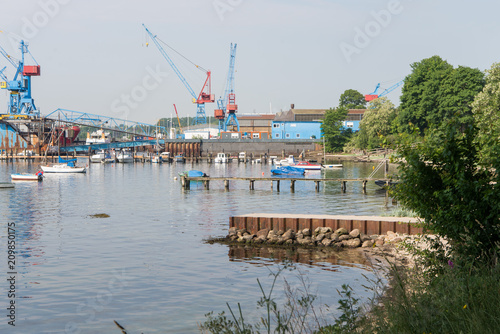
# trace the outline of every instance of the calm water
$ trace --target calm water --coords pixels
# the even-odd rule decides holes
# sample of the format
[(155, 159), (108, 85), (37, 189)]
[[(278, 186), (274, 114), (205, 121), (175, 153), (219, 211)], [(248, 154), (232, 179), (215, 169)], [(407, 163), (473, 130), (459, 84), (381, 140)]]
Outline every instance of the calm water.
[[(256, 182), (254, 191), (249, 191), (247, 181), (231, 182), (230, 191), (225, 191), (222, 182), (211, 182), (209, 192), (195, 183), (188, 192), (181, 189), (179, 180), (174, 180), (180, 171), (197, 168), (212, 176), (269, 176), (270, 165), (235, 164), (227, 165), (140, 164), (110, 165), (92, 164), (88, 173), (80, 175), (47, 175), (42, 183), (16, 182), (16, 189), (0, 189), (0, 231), (1, 277), (7, 276), (7, 222), (15, 222), (17, 239), (16, 327), (7, 326), (8, 286), (4, 278), (1, 284), (1, 312), (0, 333), (120, 333), (113, 320), (123, 325), (129, 333), (197, 333), (197, 323), (203, 322), (205, 312), (226, 310), (226, 301), (234, 306), (239, 301), (250, 318), (258, 315), (255, 305), (260, 295), (257, 278), (267, 287), (271, 283), (270, 270), (275, 271), (281, 255), (275, 250), (250, 251), (246, 249), (203, 243), (205, 237), (226, 235), (229, 216), (257, 212), (376, 215), (386, 211), (385, 194), (373, 184), (368, 185), (367, 194), (363, 196), (360, 183), (348, 183), (347, 193), (342, 194), (338, 183), (323, 185), (319, 193), (314, 192), (314, 182), (296, 182), (296, 193), (291, 193), (287, 182), (283, 182), (280, 193), (271, 190), (270, 183)], [(300, 274), (310, 282), (310, 291), (322, 296), (318, 304), (329, 304), (334, 314), (338, 297), (336, 289), (347, 282), (364, 298), (370, 295), (359, 285), (366, 283), (363, 274), (371, 277), (371, 272), (357, 255), (301, 252), (298, 256), (297, 269), (284, 275), (292, 286), (298, 286)], [(346, 163), (343, 170), (328, 171), (326, 177), (357, 177), (369, 175), (374, 165)], [(0, 182), (9, 181), (11, 172), (36, 172), (37, 164), (0, 162)], [(92, 214), (108, 213), (109, 218), (91, 218)], [(321, 172), (312, 172), (307, 177), (321, 177)]]

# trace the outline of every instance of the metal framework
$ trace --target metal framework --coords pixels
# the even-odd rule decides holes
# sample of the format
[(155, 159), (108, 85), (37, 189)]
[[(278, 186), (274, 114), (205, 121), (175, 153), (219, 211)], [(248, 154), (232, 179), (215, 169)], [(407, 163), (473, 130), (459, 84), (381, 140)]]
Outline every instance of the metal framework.
[(167, 128), (161, 126), (127, 120), (106, 116), (98, 115), (59, 108), (45, 116), (45, 118), (66, 123), (105, 129), (107, 130), (143, 136), (154, 137), (158, 134), (161, 134), (167, 136), (168, 132)]
[(195, 66), (199, 69), (205, 73), (207, 77), (201, 90), (197, 96), (196, 94), (185, 78), (164, 49), (161, 44), (157, 36), (150, 32), (150, 30), (143, 24), (144, 28), (162, 55), (167, 61), (188, 91), (192, 97), (192, 101), (197, 104), (197, 111), (196, 116), (193, 120), (193, 125), (202, 124), (206, 124), (207, 122), (205, 110), (205, 103), (214, 102), (215, 100), (214, 96), (211, 92), (211, 72), (206, 70), (196, 64)]
[(217, 101), (218, 105), (218, 109), (214, 111), (214, 115), (219, 121), (219, 131), (227, 131), (228, 126), (233, 126), (237, 127), (237, 131), (241, 130), (236, 116), (237, 106), (235, 101), (234, 84), (235, 60), (237, 44), (235, 42), (234, 46), (231, 42), (230, 49), (230, 55), (229, 66), (224, 93), (224, 95)]

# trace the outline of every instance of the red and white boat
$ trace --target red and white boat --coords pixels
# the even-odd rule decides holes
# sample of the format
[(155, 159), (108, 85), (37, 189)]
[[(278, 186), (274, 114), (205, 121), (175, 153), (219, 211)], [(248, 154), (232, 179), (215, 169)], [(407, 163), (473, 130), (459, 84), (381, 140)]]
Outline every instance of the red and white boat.
[(38, 172), (34, 174), (28, 173), (21, 173), (11, 174), (11, 179), (14, 181), (42, 181), (43, 179), (43, 171), (38, 171)]
[(300, 168), (306, 170), (321, 170), (322, 166), (321, 164), (317, 164), (306, 161), (300, 161), (296, 163), (292, 165), (290, 165), (296, 168)]

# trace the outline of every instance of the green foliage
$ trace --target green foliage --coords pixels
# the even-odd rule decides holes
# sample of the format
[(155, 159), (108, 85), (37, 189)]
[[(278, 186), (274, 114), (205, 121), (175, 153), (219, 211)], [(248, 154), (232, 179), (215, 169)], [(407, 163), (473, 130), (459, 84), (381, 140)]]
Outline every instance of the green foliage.
[(479, 149), (474, 142), (477, 132), (475, 127), (462, 125), (455, 119), (451, 119), (442, 130), (435, 128), (428, 129), (424, 138), (418, 137), (419, 129), (415, 128), (412, 134), (403, 134), (398, 147), (399, 163), (400, 182), (396, 188), (395, 195), (402, 205), (416, 212), (424, 221), (424, 227), (450, 240), (456, 256), (474, 261), (488, 261), (498, 253), (500, 244), (500, 226), (498, 217), (500, 217), (500, 190), (493, 182), (497, 177), (493, 171), (478, 165)]
[(343, 123), (345, 121), (348, 111), (348, 109), (341, 107), (334, 109), (332, 108), (326, 111), (324, 120), (323, 121), (321, 127), (325, 140), (326, 150), (330, 152), (335, 151), (342, 151), (345, 144), (349, 139), (352, 135), (352, 130), (349, 128), (344, 128)]
[(491, 69), (487, 71), (486, 84), (483, 90), (476, 97), (472, 104), (474, 119), (479, 130), (475, 143), (481, 148), (480, 155), (480, 162), (486, 166), (491, 166), (499, 170), (500, 166), (500, 145), (498, 145), (498, 138), (500, 138), (500, 116), (499, 112), (500, 108), (500, 63), (496, 63), (492, 65)]
[(347, 89), (340, 97), (339, 103), (339, 107), (342, 107), (348, 109), (362, 109), (366, 108), (366, 103), (365, 98), (361, 93), (356, 90), (351, 89)]
[(396, 116), (396, 110), (393, 103), (385, 97), (382, 97), (371, 101), (360, 123), (360, 130), (358, 136), (357, 147), (361, 149), (374, 149), (382, 146), (383, 142), (383, 137), (388, 136), (391, 132), (391, 124)]
[(455, 69), (449, 63), (437, 56), (433, 56), (411, 65), (412, 73), (406, 77), (402, 92), (400, 110), (394, 123), (399, 132), (407, 132), (411, 130), (412, 125), (417, 126), (422, 132), (431, 126), (437, 126), (445, 120), (451, 117), (459, 117), (458, 121), (463, 125), (472, 123), (472, 116), (471, 103), (476, 95), (484, 87), (484, 76), (479, 70), (461, 66)]
[(360, 315), (360, 307), (357, 306), (359, 300), (358, 298), (354, 298), (352, 289), (348, 284), (343, 284), (341, 291), (337, 290), (337, 291), (341, 297), (339, 301), (339, 306), (340, 307), (336, 308), (342, 312), (340, 317), (336, 319), (335, 323), (331, 325), (321, 328), (317, 333), (326, 334), (343, 334), (352, 333), (357, 330), (358, 324), (358, 318)]
[(391, 284), (391, 289), (384, 291), (386, 295), (380, 296), (370, 313), (360, 324), (361, 328), (359, 332), (374, 333), (497, 333), (500, 325), (500, 296), (498, 292), (500, 288), (500, 267), (481, 266), (473, 268), (470, 264), (462, 266), (449, 261), (438, 273), (429, 274), (428, 267), (417, 264), (415, 268), (402, 270), (393, 266), (391, 274), (394, 278)]

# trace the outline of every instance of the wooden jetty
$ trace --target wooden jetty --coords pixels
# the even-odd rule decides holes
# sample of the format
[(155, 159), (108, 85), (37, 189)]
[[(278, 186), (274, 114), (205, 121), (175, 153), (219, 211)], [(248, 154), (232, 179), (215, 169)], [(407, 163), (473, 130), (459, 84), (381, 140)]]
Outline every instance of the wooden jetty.
[(290, 189), (293, 193), (295, 190), (295, 183), (298, 181), (311, 182), (315, 182), (315, 190), (319, 192), (321, 182), (340, 182), (341, 190), (345, 193), (347, 186), (347, 182), (362, 182), (363, 193), (365, 192), (367, 182), (371, 181), (380, 180), (385, 181), (388, 186), (392, 179), (382, 179), (378, 178), (376, 179), (360, 178), (350, 179), (328, 178), (305, 178), (283, 177), (193, 177), (181, 176), (181, 186), (185, 189), (190, 189), (190, 181), (196, 181), (203, 182), (204, 188), (208, 190), (210, 187), (210, 181), (223, 181), (225, 189), (229, 191), (229, 185), (230, 181), (245, 181), (249, 182), (249, 189), (254, 191), (254, 185), (256, 181), (259, 182), (264, 181), (271, 182), (271, 189), (274, 189), (274, 183), (276, 183), (276, 190), (280, 192), (280, 185), (281, 181), (290, 181)]
[(359, 229), (362, 234), (375, 235), (385, 234), (389, 231), (413, 235), (423, 233), (423, 229), (417, 225), (419, 221), (417, 218), (397, 217), (363, 216), (325, 215), (297, 214), (254, 213), (245, 215), (231, 216), (229, 219), (229, 226), (239, 229), (246, 229), (250, 233), (256, 234), (260, 230), (265, 229), (285, 231), (289, 229), (296, 231), (308, 228), (313, 231), (318, 227), (329, 227), (335, 230), (339, 228), (344, 228), (350, 231), (354, 229)]

